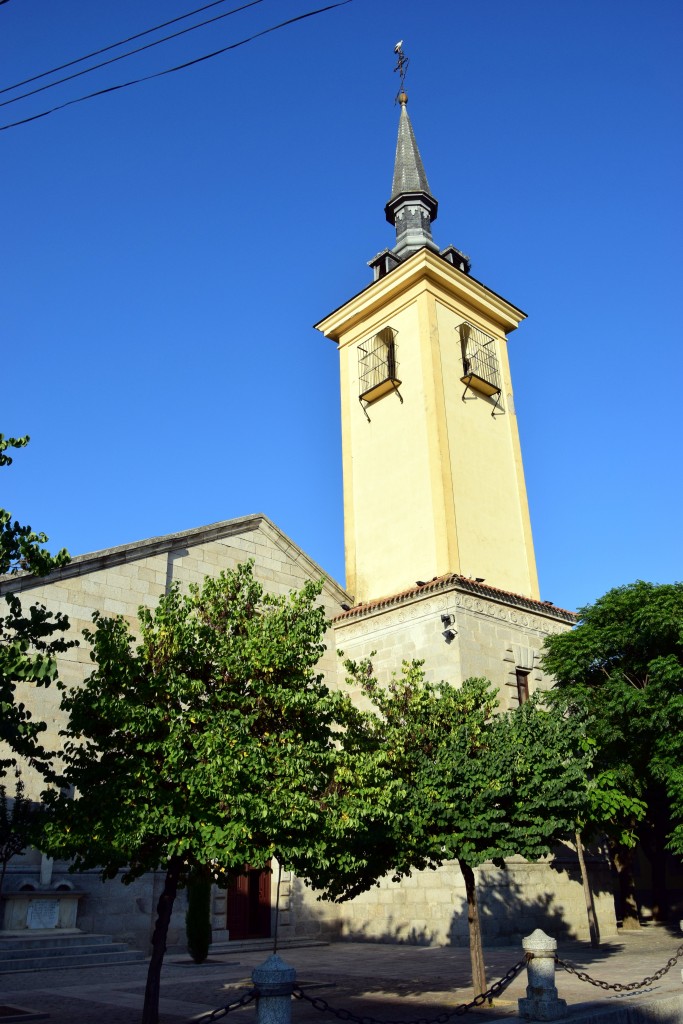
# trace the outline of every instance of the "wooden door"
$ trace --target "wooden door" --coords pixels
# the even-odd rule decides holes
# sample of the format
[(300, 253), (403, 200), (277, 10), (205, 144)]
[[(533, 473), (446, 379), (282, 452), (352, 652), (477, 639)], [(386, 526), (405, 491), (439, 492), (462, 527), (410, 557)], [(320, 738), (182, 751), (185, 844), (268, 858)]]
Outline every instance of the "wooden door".
[(226, 922), (230, 940), (242, 940), (262, 938), (269, 938), (271, 934), (271, 871), (248, 868), (243, 874), (232, 880), (228, 888)]

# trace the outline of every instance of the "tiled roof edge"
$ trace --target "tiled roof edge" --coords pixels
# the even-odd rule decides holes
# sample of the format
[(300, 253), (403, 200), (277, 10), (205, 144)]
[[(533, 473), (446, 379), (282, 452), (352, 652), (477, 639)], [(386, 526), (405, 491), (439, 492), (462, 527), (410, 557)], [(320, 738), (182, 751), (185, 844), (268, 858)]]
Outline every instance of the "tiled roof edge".
[(556, 606), (481, 583), (457, 574), (447, 574), (419, 586), (415, 586), (404, 591), (360, 604), (336, 616), (333, 620), (335, 624), (354, 619), (362, 618), (366, 613), (380, 611), (401, 604), (418, 596), (425, 596), (454, 586), (467, 592), (486, 598), (572, 624), (577, 621), (576, 613)]

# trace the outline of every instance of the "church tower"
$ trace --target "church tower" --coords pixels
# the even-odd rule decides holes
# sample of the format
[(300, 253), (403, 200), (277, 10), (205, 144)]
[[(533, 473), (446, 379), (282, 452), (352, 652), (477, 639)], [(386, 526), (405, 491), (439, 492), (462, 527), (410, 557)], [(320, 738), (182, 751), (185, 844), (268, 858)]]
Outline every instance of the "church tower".
[(400, 117), (391, 197), (385, 207), (386, 218), (396, 229), (396, 244), (370, 261), (375, 281), (315, 326), (338, 345), (340, 357), (346, 570), (346, 587), (358, 603), (390, 595), (446, 574), (460, 574), (528, 598), (539, 599), (534, 552), (507, 353), (507, 337), (526, 316), (523, 312), (471, 276), (469, 259), (452, 246), (439, 250), (431, 235), (438, 205), (431, 193), (407, 109), (407, 94), (399, 92)]

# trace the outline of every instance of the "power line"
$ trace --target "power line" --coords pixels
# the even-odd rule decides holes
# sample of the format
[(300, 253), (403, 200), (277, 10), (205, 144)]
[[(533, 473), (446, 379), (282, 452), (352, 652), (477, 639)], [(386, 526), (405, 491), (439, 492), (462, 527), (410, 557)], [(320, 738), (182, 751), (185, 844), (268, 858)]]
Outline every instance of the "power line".
[[(0, 95), (66, 69), (87, 60), (155, 32), (226, 2), (228, 0), (212, 0), (212, 2), (187, 13), (132, 35), (124, 39), (101, 48), (90, 53), (30, 77), (12, 85), (0, 88)], [(223, 17), (238, 12), (262, 2), (264, 0), (252, 0), (220, 17)], [(28, 93), (15, 99), (20, 99), (34, 93)], [(8, 0), (0, 0), (1, 4)], [(162, 42), (166, 40), (158, 40)], [(61, 79), (65, 81), (69, 79)]]
[(187, 27), (160, 39), (156, 40), (92, 66), (81, 70), (65, 77), (38, 87), (29, 91), (1, 102), (0, 107), (6, 106), (99, 69), (173, 39), (219, 20), (230, 16), (263, 1), (261, 0), (251, 0), (251, 2), (198, 23)]
[(273, 32), (292, 24), (353, 2), (353, 0), (339, 0), (339, 2), (296, 16), (256, 33), (251, 36), (232, 44), (162, 71), (98, 90), (80, 97), (67, 101), (49, 109), (11, 123), (0, 126), (0, 131), (7, 130), (47, 116), (72, 105), (135, 85), (179, 71), (215, 57), (244, 45)]

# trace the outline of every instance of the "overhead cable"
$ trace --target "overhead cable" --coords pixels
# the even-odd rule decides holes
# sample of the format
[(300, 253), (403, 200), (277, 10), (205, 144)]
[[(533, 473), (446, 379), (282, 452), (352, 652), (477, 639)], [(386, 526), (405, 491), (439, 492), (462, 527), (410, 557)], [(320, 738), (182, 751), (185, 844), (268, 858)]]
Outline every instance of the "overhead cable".
[(107, 87), (62, 103), (54, 107), (11, 123), (0, 125), (0, 131), (4, 131), (42, 118), (72, 105), (154, 79), (158, 78), (195, 65), (247, 44), (259, 38), (295, 23), (353, 2), (353, 0), (338, 0), (340, 1), (321, 8), (301, 14), (258, 32), (244, 39), (209, 53), (164, 70), (119, 84)]
[[(28, 91), (19, 95), (0, 102), (0, 107), (8, 105), (69, 81), (170, 40), (227, 17), (263, 2), (263, 0), (251, 0), (241, 6), (215, 16), (119, 55)], [(122, 42), (111, 44), (84, 57), (78, 58), (62, 66), (40, 74), (15, 85), (0, 89), (0, 94), (7, 92), (83, 61), (89, 58), (116, 48), (131, 40), (159, 30), (173, 23), (191, 16), (227, 0), (214, 0), (211, 4), (188, 13), (163, 24), (139, 33)]]

